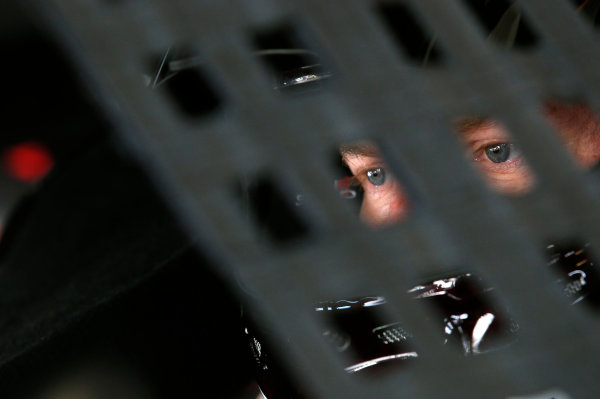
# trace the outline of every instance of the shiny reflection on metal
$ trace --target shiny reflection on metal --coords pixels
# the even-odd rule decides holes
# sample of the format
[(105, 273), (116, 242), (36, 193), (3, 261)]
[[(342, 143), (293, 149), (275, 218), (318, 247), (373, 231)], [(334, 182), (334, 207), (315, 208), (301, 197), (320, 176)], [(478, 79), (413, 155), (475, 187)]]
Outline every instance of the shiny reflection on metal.
[(346, 199), (352, 199), (357, 198), (358, 194), (357, 190), (352, 187), (354, 180), (351, 176), (346, 176), (345, 178), (334, 180), (334, 188), (339, 192), (340, 196)]
[[(416, 298), (424, 298), (432, 296), (443, 295), (447, 295), (447, 289), (453, 289), (456, 285), (457, 278), (453, 276), (453, 278), (437, 280), (431, 283), (434, 287), (434, 288), (427, 291), (416, 296)], [(425, 289), (427, 286), (422, 285), (418, 285), (409, 290), (408, 293), (410, 293)], [(465, 276), (469, 277), (471, 275), (466, 273)]]
[(480, 317), (476, 323), (474, 328), (472, 332), (471, 349), (474, 353), (480, 353), (479, 346), (495, 317), (492, 313), (487, 313)]
[(401, 353), (382, 357), (359, 363), (345, 368), (348, 373), (355, 373), (364, 369), (386, 362), (393, 360), (403, 360), (411, 358), (415, 358), (419, 355), (415, 352), (407, 352), (405, 353)]
[(379, 297), (375, 297), (374, 299), (364, 303), (363, 306), (364, 307), (368, 307), (381, 305), (386, 303), (386, 301), (384, 297), (378, 296)]
[(386, 303), (385, 298), (380, 296), (376, 297), (366, 297), (359, 300), (339, 300), (332, 303), (327, 301), (328, 306), (319, 306), (315, 307), (315, 311), (320, 311), (329, 310), (327, 311), (336, 310), (340, 310), (351, 309), (353, 305), (359, 304), (358, 307), (369, 307), (381, 305)]

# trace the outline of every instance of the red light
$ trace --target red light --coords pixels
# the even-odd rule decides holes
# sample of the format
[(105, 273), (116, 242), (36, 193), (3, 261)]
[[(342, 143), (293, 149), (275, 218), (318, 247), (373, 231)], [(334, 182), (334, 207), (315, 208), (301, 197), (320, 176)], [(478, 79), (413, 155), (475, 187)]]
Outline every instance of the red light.
[(5, 169), (8, 174), (15, 179), (30, 183), (34, 183), (40, 180), (50, 171), (54, 164), (54, 160), (49, 150), (42, 144), (35, 142), (23, 142), (6, 149), (2, 157), (2, 162)]

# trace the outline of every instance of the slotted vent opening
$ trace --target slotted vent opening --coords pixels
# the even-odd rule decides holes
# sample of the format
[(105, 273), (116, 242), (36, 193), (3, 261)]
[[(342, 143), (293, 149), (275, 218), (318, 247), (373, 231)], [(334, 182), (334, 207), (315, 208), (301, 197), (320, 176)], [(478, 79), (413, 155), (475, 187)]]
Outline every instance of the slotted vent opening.
[(365, 296), (351, 299), (319, 302), (315, 307), (318, 316), (326, 327), (322, 332), (323, 339), (329, 344), (333, 351), (339, 353), (346, 372), (350, 374), (367, 377), (373, 377), (409, 366), (419, 357), (412, 334), (402, 321), (387, 319), (384, 314), (384, 310), (387, 305), (385, 298), (378, 296)]
[(200, 56), (188, 50), (170, 48), (158, 57), (153, 57), (151, 64), (153, 73), (146, 76), (146, 82), (148, 86), (166, 96), (178, 112), (188, 118), (195, 119), (205, 117), (217, 111), (223, 104), (222, 96), (217, 90), (213, 80), (206, 70), (206, 66)]
[(412, 288), (408, 292), (414, 299), (428, 302), (434, 310), (432, 314), (440, 328), (440, 339), (446, 344), (456, 349), (464, 355), (479, 355), (499, 350), (517, 339), (519, 324), (510, 315), (509, 310), (499, 299), (495, 293), (495, 288), (488, 283), (480, 276), (471, 272), (460, 272), (452, 276), (427, 281)]
[(550, 242), (546, 245), (546, 258), (549, 266), (556, 275), (556, 282), (562, 290), (566, 298), (572, 305), (583, 306), (596, 312), (600, 311), (600, 275), (598, 272), (598, 264), (592, 255), (591, 244), (580, 239), (574, 239), (568, 240), (563, 239)]
[(527, 163), (526, 156), (515, 141), (513, 135), (501, 121), (492, 117), (482, 116), (461, 116), (454, 119), (453, 128), (464, 148), (466, 158), (480, 174), (483, 179), (491, 189), (503, 195), (512, 196), (520, 196), (531, 192), (535, 187), (537, 179), (532, 169)]
[(254, 178), (241, 180), (237, 185), (238, 198), (242, 201), (243, 208), (250, 216), (259, 234), (275, 245), (285, 245), (307, 238), (311, 232), (310, 226), (303, 217), (299, 209), (301, 205), (301, 194), (298, 193), (294, 196), (287, 195), (276, 180), (271, 175), (261, 175)]
[(578, 13), (583, 16), (585, 20), (592, 24), (596, 28), (600, 27), (600, 0), (571, 0), (575, 7)]
[(335, 179), (334, 186), (343, 202), (353, 210), (358, 211), (361, 221), (372, 228), (379, 229), (403, 222), (415, 214), (417, 207), (421, 206), (420, 196), (412, 182), (408, 177), (407, 170), (400, 165), (394, 172), (385, 153), (386, 145), (370, 138), (340, 144), (338, 156), (340, 164), (337, 168), (340, 177)]
[(503, 0), (462, 0), (473, 12), (484, 29), (487, 36), (488, 40), (501, 47), (505, 48), (528, 49), (532, 48), (537, 44), (538, 40), (537, 36), (530, 26), (525, 15), (519, 6), (515, 1)]
[(441, 64), (443, 60), (442, 51), (436, 43), (436, 36), (423, 26), (409, 7), (403, 4), (397, 3), (380, 3), (377, 9), (378, 14), (393, 38), (395, 43), (401, 52), (411, 61), (416, 64), (423, 66), (436, 66)]
[(252, 44), (256, 54), (265, 68), (270, 82), (271, 88), (278, 92), (289, 94), (301, 94), (318, 91), (331, 76), (330, 70), (323, 64), (320, 56), (309, 44), (302, 40), (293, 25), (285, 23), (280, 25), (257, 30), (252, 37)]

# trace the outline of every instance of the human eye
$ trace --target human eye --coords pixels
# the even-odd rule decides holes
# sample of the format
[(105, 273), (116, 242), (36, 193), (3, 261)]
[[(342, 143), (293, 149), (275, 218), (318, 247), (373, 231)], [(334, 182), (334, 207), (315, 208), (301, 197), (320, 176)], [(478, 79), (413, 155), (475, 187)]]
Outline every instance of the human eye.
[(490, 162), (493, 164), (505, 164), (518, 161), (521, 159), (522, 155), (520, 150), (514, 143), (506, 142), (500, 142), (481, 146), (474, 154), (474, 160), (481, 162)]
[(374, 163), (368, 162), (351, 171), (352, 175), (335, 181), (335, 185), (338, 192), (343, 198), (352, 199), (356, 198), (360, 200), (362, 204), (377, 202), (383, 206), (386, 200), (392, 197), (396, 185), (393, 176), (389, 173), (385, 167), (378, 163)]
[(385, 169), (382, 167), (378, 167), (376, 168), (370, 169), (365, 172), (365, 176), (367, 181), (374, 186), (381, 186), (385, 183), (387, 178), (386, 175)]
[(353, 177), (357, 184), (359, 184), (364, 193), (382, 194), (392, 187), (393, 179), (392, 177), (385, 167), (377, 163), (374, 165), (366, 165), (355, 172)]
[(525, 186), (529, 186), (531, 182), (531, 173), (528, 168), (521, 152), (517, 145), (509, 141), (484, 141), (477, 144), (473, 153), (473, 160), (476, 166), (481, 170), (488, 181), (494, 187), (502, 192), (517, 194), (523, 192)]
[(492, 119), (480, 117), (460, 118), (455, 126), (455, 130), (465, 146), (467, 156), (473, 161), (475, 167), (480, 171), (490, 187), (503, 194), (518, 195), (526, 193), (534, 184), (535, 178), (525, 159), (518, 145), (511, 139), (511, 135), (501, 123)]
[(360, 197), (366, 193), (376, 193), (386, 189), (387, 187), (386, 183), (390, 182), (391, 178), (384, 167), (380, 166), (375, 167), (366, 167), (358, 171), (351, 176), (341, 179), (335, 181), (336, 188), (343, 197), (352, 199), (356, 197)]
[(336, 184), (338, 188), (344, 186), (351, 189), (344, 191), (346, 198), (358, 198), (360, 202), (360, 218), (370, 226), (379, 227), (399, 222), (407, 216), (410, 208), (410, 201), (401, 184), (387, 166), (385, 160), (381, 157), (377, 147), (370, 143), (362, 142), (342, 146), (342, 160), (351, 174), (347, 179)]

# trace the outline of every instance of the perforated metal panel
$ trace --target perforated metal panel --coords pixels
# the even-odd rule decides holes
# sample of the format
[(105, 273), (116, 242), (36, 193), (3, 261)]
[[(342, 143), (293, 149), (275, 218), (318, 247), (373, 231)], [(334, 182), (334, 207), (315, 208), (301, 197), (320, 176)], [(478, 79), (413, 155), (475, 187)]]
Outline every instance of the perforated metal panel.
[[(291, 373), (320, 398), (497, 398), (541, 394), (543, 398), (597, 398), (600, 346), (598, 315), (585, 308), (569, 307), (538, 249), (549, 239), (590, 240), (593, 255), (600, 246), (600, 185), (598, 173), (583, 174), (576, 168), (541, 114), (541, 105), (548, 98), (584, 99), (595, 111), (600, 111), (600, 56), (597, 30), (578, 13), (573, 3), (562, 0), (529, 0), (520, 2), (536, 41), (510, 51), (487, 41), (484, 29), (464, 2), (441, 0), (385, 1), (405, 4), (426, 29), (435, 33), (441, 57), (434, 67), (420, 68), (404, 53), (378, 13), (380, 2), (362, 0), (228, 1), (54, 0), (39, 5), (80, 65), (81, 74), (104, 108), (122, 140), (148, 172), (188, 230), (198, 237), (198, 250), (208, 255), (221, 275), (245, 298), (251, 292), (250, 310), (263, 323), (294, 344), (277, 347)], [(409, 325), (423, 354), (414, 366), (374, 379), (354, 379), (343, 371), (339, 357), (324, 344), (310, 304), (317, 300), (354, 297), (375, 292), (393, 304), (393, 317)], [(521, 325), (517, 342), (488, 356), (466, 357), (441, 344), (427, 315), (434, 310), (406, 298), (405, 289), (432, 274), (452, 275), (459, 268), (477, 272), (493, 285)], [(365, 228), (330, 190), (335, 175), (330, 155), (342, 143), (368, 138), (379, 142), (393, 171), (408, 178), (410, 195), (417, 200), (411, 217), (405, 223), (378, 231)], [(521, 198), (504, 198), (489, 191), (462, 155), (460, 144), (450, 128), (453, 116), (490, 114), (503, 121), (522, 147), (537, 178), (535, 190)], [(256, 35), (280, 29), (319, 54), (334, 76), (323, 91), (304, 97), (285, 96), (271, 89), (268, 72), (254, 55)], [(302, 191), (308, 206), (297, 209), (303, 232), (282, 243), (259, 239), (255, 223), (240, 206), (235, 188), (240, 179), (260, 175), (286, 197)], [(163, 91), (149, 89), (143, 78), (171, 45), (182, 45), (202, 59), (195, 82), (213, 98), (206, 107), (187, 109)]]

